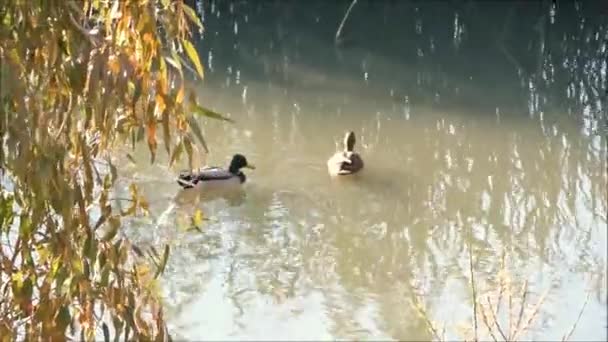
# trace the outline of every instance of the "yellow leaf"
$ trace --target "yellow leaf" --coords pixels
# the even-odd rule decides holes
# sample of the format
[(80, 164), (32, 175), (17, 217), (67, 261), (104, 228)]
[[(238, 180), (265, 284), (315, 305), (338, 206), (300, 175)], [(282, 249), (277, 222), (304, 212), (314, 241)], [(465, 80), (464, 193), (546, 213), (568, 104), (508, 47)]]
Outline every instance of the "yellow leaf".
[(163, 95), (168, 93), (168, 80), (166, 63), (164, 58), (160, 58), (160, 67), (159, 65), (160, 71), (160, 76), (159, 81), (161, 92)]
[(183, 84), (182, 84), (179, 89), (177, 93), (176, 98), (175, 100), (176, 104), (180, 104), (183, 102), (184, 98), (184, 94), (185, 92)]
[(199, 115), (215, 119), (217, 119), (229, 122), (234, 123), (234, 120), (216, 112), (201, 106), (196, 103), (191, 103), (191, 108), (193, 112)]
[(155, 103), (156, 105), (155, 110), (155, 114), (156, 116), (160, 116), (162, 114), (166, 107), (166, 104), (162, 95), (158, 94), (157, 94), (155, 98)]
[(117, 19), (121, 17), (121, 12), (120, 14), (119, 9), (120, 1), (116, 0), (114, 0), (109, 17), (111, 19)]
[(145, 216), (148, 216), (149, 214), (149, 205), (145, 198), (143, 197), (139, 197), (139, 203), (140, 207), (142, 210)]
[(204, 79), (204, 74), (203, 67), (200, 60), (199, 56), (194, 46), (191, 42), (186, 39), (182, 39), (182, 43), (185, 49), (188, 56), (194, 65), (198, 74), (202, 80), (203, 77)]
[(183, 9), (186, 14), (192, 22), (202, 29), (203, 27), (202, 23), (200, 19), (197, 14), (192, 8), (185, 4), (182, 4)]
[(17, 288), (19, 289), (23, 286), (23, 282), (24, 278), (23, 273), (20, 271), (19, 271), (12, 274), (11, 277)]
[(109, 57), (108, 62), (108, 66), (112, 73), (116, 76), (120, 71), (120, 63), (118, 59), (115, 55), (113, 55)]
[(201, 226), (203, 223), (204, 218), (203, 217), (202, 211), (199, 209), (198, 208), (195, 212), (193, 219), (193, 224), (196, 226)]

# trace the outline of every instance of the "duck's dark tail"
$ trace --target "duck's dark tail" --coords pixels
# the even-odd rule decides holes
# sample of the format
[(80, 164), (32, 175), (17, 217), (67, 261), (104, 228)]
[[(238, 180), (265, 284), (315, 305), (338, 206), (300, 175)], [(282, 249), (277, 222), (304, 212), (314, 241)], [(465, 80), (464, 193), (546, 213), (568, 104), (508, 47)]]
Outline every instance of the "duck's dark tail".
[(196, 179), (192, 173), (193, 172), (185, 171), (181, 171), (177, 179), (177, 183), (183, 188), (186, 189), (193, 188), (195, 184)]

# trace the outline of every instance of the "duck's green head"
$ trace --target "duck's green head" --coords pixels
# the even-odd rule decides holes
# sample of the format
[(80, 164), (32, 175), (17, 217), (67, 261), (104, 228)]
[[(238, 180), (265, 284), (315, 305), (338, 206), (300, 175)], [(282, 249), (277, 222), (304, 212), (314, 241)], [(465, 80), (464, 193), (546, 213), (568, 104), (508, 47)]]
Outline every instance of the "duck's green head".
[(356, 142), (356, 138), (354, 133), (353, 131), (349, 131), (345, 134), (344, 141), (344, 147), (345, 151), (350, 152), (351, 152), (354, 150), (354, 146)]
[(240, 154), (235, 154), (233, 157), (229, 167), (229, 171), (234, 174), (238, 174), (241, 168), (244, 168), (255, 169), (254, 165), (250, 164), (244, 156)]

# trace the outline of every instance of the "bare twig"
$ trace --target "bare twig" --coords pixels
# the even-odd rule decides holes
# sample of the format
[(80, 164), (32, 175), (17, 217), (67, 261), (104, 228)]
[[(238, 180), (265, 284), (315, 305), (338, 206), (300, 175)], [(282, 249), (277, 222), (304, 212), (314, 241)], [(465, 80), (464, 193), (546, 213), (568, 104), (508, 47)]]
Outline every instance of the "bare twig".
[(71, 13), (69, 13), (68, 16), (70, 20), (70, 23), (85, 37), (86, 37), (89, 42), (92, 46), (97, 47), (99, 44), (94, 35), (89, 31), (88, 31), (78, 23)]
[(513, 341), (517, 340), (520, 334), (526, 331), (540, 310), (540, 308), (549, 292), (550, 288), (549, 288), (544, 292), (532, 311), (526, 322), (524, 326), (517, 330), (513, 335)]
[[(496, 316), (494, 314), (492, 310), (491, 309), (489, 310), (492, 315), (493, 322), (495, 325), (498, 331), (504, 340), (505, 341), (509, 341), (509, 340), (501, 327)], [(489, 306), (491, 307), (491, 302), (488, 296), (487, 301)]]
[[(485, 311), (482, 306), (481, 314), (482, 314), (483, 321), (490, 334), (492, 338), (495, 342), (498, 341), (493, 331), (493, 329), (485, 312)], [(488, 308), (488, 311), (493, 312), (492, 309), (491, 304)], [(488, 295), (487, 300), (489, 303), (490, 301), (489, 296)]]
[(346, 21), (349, 16), (352, 9), (357, 2), (357, 0), (353, 0), (347, 10), (339, 26), (335, 36), (335, 41), (338, 42), (341, 38), (343, 28)]
[(569, 340), (582, 316), (582, 315), (591, 295), (591, 294), (590, 290), (587, 295), (584, 303), (581, 309), (575, 322), (568, 333), (569, 334), (564, 335), (561, 341), (565, 341)]

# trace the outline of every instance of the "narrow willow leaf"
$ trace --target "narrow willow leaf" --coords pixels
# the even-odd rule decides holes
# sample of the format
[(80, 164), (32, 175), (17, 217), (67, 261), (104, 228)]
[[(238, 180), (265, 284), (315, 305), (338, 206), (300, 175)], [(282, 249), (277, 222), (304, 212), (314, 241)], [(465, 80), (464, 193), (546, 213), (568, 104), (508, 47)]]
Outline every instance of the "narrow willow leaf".
[(120, 1), (114, 0), (113, 5), (110, 12), (109, 18), (112, 19), (116, 19), (120, 18), (119, 5), (120, 7)]
[[(159, 81), (161, 90), (163, 95), (167, 94), (168, 90), (168, 80), (167, 67), (164, 58), (159, 58), (159, 67), (160, 77)], [(162, 94), (158, 94), (157, 93), (157, 98), (158, 96)]]
[(192, 142), (190, 138), (189, 137), (185, 137), (183, 141), (183, 144), (185, 149), (188, 156), (189, 168), (192, 169), (193, 169), (193, 153)]
[(179, 89), (176, 95), (175, 101), (178, 105), (182, 103), (183, 103), (184, 98), (185, 94), (185, 89), (183, 84), (182, 84)]
[(186, 39), (182, 39), (182, 43), (186, 52), (186, 53), (194, 65), (198, 74), (201, 79), (204, 78), (204, 74), (203, 67), (200, 60), (199, 56), (194, 46), (191, 42)]
[(4, 196), (3, 193), (0, 199), (0, 232), (6, 228), (6, 233), (10, 232), (8, 228), (12, 225), (14, 213), (13, 208), (14, 196)]
[(31, 234), (34, 227), (33, 227), (31, 223), (31, 219), (25, 213), (20, 216), (20, 223), (19, 234), (22, 239), (28, 240), (30, 235)]
[(210, 118), (217, 119), (225, 121), (232, 123), (236, 122), (232, 119), (222, 115), (214, 111), (208, 109), (201, 106), (196, 103), (191, 103), (191, 108), (193, 112), (201, 116), (209, 117)]
[(110, 332), (108, 327), (106, 323), (104, 322), (102, 325), (102, 329), (104, 338), (104, 342), (109, 342), (110, 340)]
[(93, 234), (89, 232), (85, 241), (82, 252), (82, 255), (87, 257), (93, 264), (95, 260), (96, 248), (95, 242), (92, 240), (94, 239)]
[(172, 154), (171, 155), (170, 160), (169, 167), (173, 166), (177, 160), (179, 160), (180, 157), (183, 151), (183, 148), (184, 146), (182, 141), (180, 141), (175, 147)]
[(71, 317), (67, 304), (61, 307), (58, 313), (58, 315), (56, 321), (55, 321), (57, 325), (58, 331), (65, 331), (65, 330), (70, 324), (72, 320)]
[(151, 156), (151, 164), (153, 164), (155, 160), (156, 154), (157, 145), (156, 136), (156, 124), (153, 120), (148, 123), (147, 132), (148, 132), (147, 137), (147, 141), (149, 148), (149, 149)]
[(109, 223), (110, 225), (109, 229), (106, 233), (103, 238), (104, 241), (111, 241), (116, 235), (120, 226), (120, 220), (119, 218), (115, 216), (111, 216), (109, 219)]
[(193, 9), (186, 4), (185, 3), (181, 5), (184, 11), (191, 21), (195, 24), (200, 28), (202, 29), (203, 27), (202, 23), (200, 19), (194, 9)]
[(163, 254), (163, 258), (162, 258), (159, 266), (155, 275), (154, 274), (154, 278), (156, 278), (163, 273), (166, 267), (167, 262), (169, 257), (170, 250), (170, 246), (169, 245), (165, 245), (164, 253)]
[(108, 263), (102, 267), (101, 274), (100, 285), (104, 287), (106, 287), (108, 284), (111, 268), (111, 265)]
[(145, 198), (140, 196), (138, 200), (138, 203), (143, 212), (144, 215), (147, 216), (149, 215), (149, 205), (146, 199)]
[(145, 130), (144, 126), (140, 126), (137, 131), (136, 141), (139, 142), (141, 142), (143, 139), (145, 134)]
[(95, 224), (93, 230), (96, 230), (104, 224), (107, 220), (109, 216), (108, 213), (111, 213), (111, 206), (109, 205), (107, 205), (103, 207), (102, 211), (104, 211), (100, 216), (98, 220)]
[(107, 161), (108, 164), (110, 169), (111, 179), (111, 185), (113, 185), (116, 181), (118, 178), (118, 174), (116, 166), (111, 162), (110, 158), (108, 158)]
[[(182, 75), (183, 77), (183, 72), (181, 64), (179, 60), (179, 58), (174, 58), (166, 56), (165, 58), (167, 62), (171, 65), (176, 69), (177, 69), (181, 77)], [(174, 51), (173, 53), (175, 53)]]
[(190, 128), (201, 144), (205, 150), (206, 153), (210, 152), (209, 151), (205, 140), (202, 134), (202, 132), (199, 125), (195, 118), (191, 115), (188, 115), (187, 118), (188, 123)]
[(134, 244), (131, 246), (133, 250), (139, 257), (143, 257), (144, 255), (140, 248), (136, 245)]
[(167, 154), (167, 156), (171, 154), (170, 150), (171, 140), (171, 136), (169, 124), (169, 115), (168, 111), (164, 111), (162, 117), (163, 136), (164, 144)]
[(136, 165), (137, 164), (135, 160), (131, 154), (127, 153), (126, 156), (128, 160), (132, 163)]

